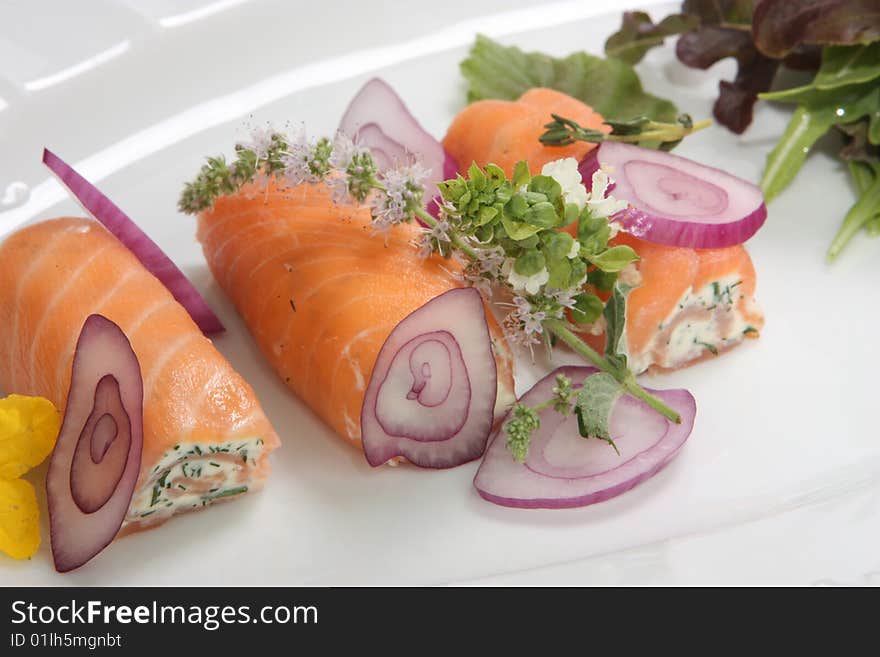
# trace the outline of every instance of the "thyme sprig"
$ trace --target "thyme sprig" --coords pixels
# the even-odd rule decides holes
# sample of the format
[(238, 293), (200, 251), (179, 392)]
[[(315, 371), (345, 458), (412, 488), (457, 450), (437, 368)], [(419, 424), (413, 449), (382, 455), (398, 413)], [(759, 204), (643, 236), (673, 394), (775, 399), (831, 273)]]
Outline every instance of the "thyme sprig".
[(612, 130), (607, 134), (599, 130), (583, 127), (574, 121), (556, 114), (550, 114), (553, 120), (544, 126), (546, 130), (539, 138), (541, 143), (548, 146), (566, 146), (579, 141), (598, 143), (605, 141), (615, 141), (629, 143), (660, 142), (660, 149), (671, 150), (686, 136), (711, 125), (711, 120), (706, 119), (695, 123), (688, 113), (679, 115), (675, 123), (657, 122), (643, 116), (626, 121), (604, 121)]

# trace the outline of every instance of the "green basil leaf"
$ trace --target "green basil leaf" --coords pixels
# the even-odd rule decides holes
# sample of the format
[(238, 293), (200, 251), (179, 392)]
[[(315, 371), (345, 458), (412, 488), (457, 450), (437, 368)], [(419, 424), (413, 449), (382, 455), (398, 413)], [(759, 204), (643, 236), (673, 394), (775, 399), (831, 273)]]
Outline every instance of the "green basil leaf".
[(606, 346), (605, 350), (606, 356), (615, 356), (621, 353), (620, 343), (625, 331), (626, 315), (626, 299), (629, 289), (616, 283), (612, 291), (612, 295), (606, 303), (603, 314), (606, 320)]
[(575, 296), (575, 305), (571, 312), (572, 319), (577, 323), (582, 324), (591, 324), (598, 320), (602, 315), (605, 305), (599, 297), (594, 294), (583, 293)]
[(568, 283), (564, 287), (573, 287), (582, 285), (587, 275), (587, 266), (585, 262), (578, 258), (579, 259), (570, 260), (571, 266), (571, 274)]
[(559, 231), (552, 233), (544, 239), (544, 248), (550, 260), (555, 260), (568, 259), (568, 255), (574, 243), (574, 238), (566, 232)]
[(532, 276), (540, 272), (546, 265), (545, 257), (540, 251), (534, 250), (525, 253), (518, 257), (514, 264), (514, 271), (522, 276)]
[(502, 214), (501, 221), (504, 230), (509, 238), (515, 241), (524, 240), (534, 235), (540, 231), (541, 227), (519, 222)]
[(588, 260), (594, 265), (603, 271), (608, 272), (619, 272), (630, 264), (638, 260), (638, 256), (632, 248), (626, 245), (617, 245), (595, 255), (588, 256)]
[(542, 228), (551, 228), (559, 225), (560, 220), (555, 207), (550, 201), (543, 201), (531, 206), (530, 206), (523, 216), (523, 220), (528, 224)]
[(618, 276), (617, 272), (604, 272), (599, 269), (592, 269), (587, 276), (587, 283), (593, 285), (597, 290), (605, 292), (612, 290), (617, 280)]
[(610, 431), (610, 420), (612, 411), (616, 402), (623, 393), (623, 389), (611, 374), (604, 372), (598, 372), (586, 378), (577, 394), (575, 404), (579, 426), (579, 432), (581, 436), (591, 438), (598, 438), (613, 444), (613, 440)]
[(548, 201), (554, 202), (562, 196), (562, 188), (558, 181), (549, 176), (541, 175), (536, 175), (531, 180), (528, 186), (529, 192), (539, 193), (545, 196)]
[(557, 288), (563, 288), (567, 287), (571, 274), (571, 266), (570, 261), (566, 258), (547, 261), (548, 274), (549, 273), (548, 285)]
[(516, 163), (511, 181), (514, 189), (518, 189), (523, 185), (528, 185), (531, 179), (528, 163), (524, 160), (521, 160)]

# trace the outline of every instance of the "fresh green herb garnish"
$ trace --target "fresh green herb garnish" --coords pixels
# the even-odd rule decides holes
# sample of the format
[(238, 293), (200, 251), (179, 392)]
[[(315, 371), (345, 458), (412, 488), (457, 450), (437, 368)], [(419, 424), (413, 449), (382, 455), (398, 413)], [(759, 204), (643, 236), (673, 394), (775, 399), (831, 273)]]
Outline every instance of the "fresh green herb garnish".
[(534, 409), (520, 403), (516, 403), (510, 412), (512, 416), (505, 422), (506, 444), (514, 459), (520, 462), (524, 462), (528, 456), (529, 444), (532, 433), (540, 427), (539, 410)]
[(575, 407), (580, 435), (585, 438), (596, 438), (604, 441), (611, 445), (619, 455), (620, 453), (610, 433), (610, 416), (615, 403), (624, 391), (618, 381), (611, 374), (600, 372), (586, 378), (578, 393)]
[(576, 390), (570, 378), (562, 374), (557, 375), (551, 398), (535, 406), (528, 406), (521, 403), (516, 404), (504, 426), (507, 447), (514, 459), (521, 463), (527, 459), (532, 435), (540, 426), (540, 413), (550, 407), (563, 416), (575, 412), (580, 435), (585, 438), (595, 438), (605, 441), (620, 454), (611, 436), (609, 426), (611, 411), (617, 399), (625, 391), (614, 376), (603, 371), (588, 376)]
[(616, 141), (628, 143), (652, 143), (661, 142), (661, 148), (668, 150), (676, 145), (685, 137), (710, 125), (711, 120), (705, 120), (695, 123), (688, 114), (681, 114), (674, 123), (656, 122), (642, 116), (626, 122), (605, 120), (605, 124), (611, 127), (609, 135), (599, 130), (584, 128), (574, 121), (556, 114), (550, 114), (553, 120), (545, 125), (546, 130), (538, 139), (544, 144), (550, 146), (566, 146), (578, 141), (593, 143), (600, 143), (604, 141)]

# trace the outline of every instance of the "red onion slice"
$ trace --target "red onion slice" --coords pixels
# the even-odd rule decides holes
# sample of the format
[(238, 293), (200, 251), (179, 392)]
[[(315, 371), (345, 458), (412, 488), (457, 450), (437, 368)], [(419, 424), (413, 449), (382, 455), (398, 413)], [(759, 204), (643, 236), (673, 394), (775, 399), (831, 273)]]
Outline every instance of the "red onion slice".
[[(622, 395), (614, 405), (610, 420), (610, 432), (620, 452), (620, 457), (605, 441), (580, 437), (575, 414), (564, 417), (549, 407), (540, 413), (541, 427), (533, 434), (526, 463), (517, 463), (507, 449), (503, 429), (499, 430), (491, 442), (473, 483), (483, 498), (498, 505), (523, 508), (565, 508), (585, 506), (609, 499), (627, 491), (656, 474), (674, 457), (691, 433), (696, 411), (695, 399), (688, 391), (679, 389), (652, 392), (681, 414), (682, 424), (673, 424), (642, 402), (629, 395)], [(578, 388), (585, 378), (599, 371), (591, 367), (561, 367), (545, 377), (523, 396), (521, 402), (533, 406), (551, 398), (556, 374), (566, 374)]]
[(223, 325), (194, 286), (164, 252), (117, 206), (99, 190), (51, 151), (44, 149), (43, 162), (59, 179), (92, 217), (101, 223), (135, 255), (149, 272), (158, 278), (188, 312), (205, 335), (211, 335), (225, 331)]
[(605, 142), (589, 153), (579, 167), (588, 190), (592, 183), (592, 174), (600, 167), (608, 167), (615, 182), (614, 197), (629, 202), (629, 207), (612, 216), (632, 235), (658, 244), (694, 248), (721, 248), (744, 243), (764, 224), (767, 214), (762, 192), (757, 186), (721, 170), (669, 153), (617, 142)]
[(91, 315), (85, 322), (76, 346), (70, 388), (61, 429), (50, 463), (46, 482), (52, 551), (56, 570), (66, 572), (83, 565), (104, 549), (118, 533), (130, 504), (139, 473), (143, 443), (143, 384), (139, 363), (126, 336), (116, 324), (101, 315)]
[(435, 183), (454, 177), (458, 170), (457, 163), (436, 139), (421, 126), (392, 87), (381, 78), (373, 78), (362, 87), (351, 101), (339, 124), (338, 130), (356, 139), (373, 152), (380, 168), (388, 168), (400, 163), (410, 163), (418, 159), (428, 172), (425, 197), (429, 202), (429, 211), (436, 217), (437, 209), (435, 198), (438, 193)]
[(443, 293), (410, 314), (397, 325), (385, 341), (374, 366), (366, 392), (361, 417), (362, 438), (365, 455), (370, 465), (379, 466), (398, 455), (421, 467), (442, 468), (451, 467), (477, 458), (482, 454), (493, 424), (497, 385), (497, 374), (483, 302), (479, 293), (471, 288), (459, 288)]

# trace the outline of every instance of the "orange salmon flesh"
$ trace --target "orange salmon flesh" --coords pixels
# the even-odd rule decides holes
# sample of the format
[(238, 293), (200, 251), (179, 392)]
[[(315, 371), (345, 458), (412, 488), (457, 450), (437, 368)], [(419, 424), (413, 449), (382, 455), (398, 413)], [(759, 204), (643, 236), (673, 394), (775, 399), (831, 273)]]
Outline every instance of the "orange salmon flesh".
[[(395, 326), (409, 314), (446, 290), (462, 286), (454, 274), (456, 263), (436, 257), (421, 258), (414, 243), (421, 231), (414, 225), (397, 225), (384, 234), (374, 235), (369, 209), (334, 204), (326, 186), (305, 184), (284, 190), (273, 184), (261, 189), (253, 188), (217, 199), (213, 208), (199, 217), (198, 237), (214, 277), (230, 297), (266, 358), (289, 388), (346, 441), (361, 448), (360, 416), (368, 381), (382, 345)], [(513, 386), (511, 357), (497, 325), (487, 311), (498, 368), (498, 404), (505, 409), (512, 397)]]
[[(201, 507), (217, 498), (208, 497), (209, 489), (260, 488), (269, 471), (268, 454), (280, 444), (252, 389), (215, 348), (162, 283), (146, 270), (131, 252), (96, 221), (77, 218), (60, 218), (28, 226), (10, 236), (0, 246), (0, 314), (5, 324), (0, 334), (0, 386), (8, 393), (44, 396), (63, 411), (69, 388), (74, 347), (86, 317), (98, 312), (119, 325), (130, 341), (140, 363), (144, 384), (144, 440), (141, 471), (126, 523), (135, 528), (163, 521), (175, 513)], [(215, 475), (206, 469), (204, 477), (184, 482), (173, 462), (201, 463), (199, 454), (176, 456), (175, 446), (204, 450), (255, 437), (263, 441), (259, 456), (243, 459), (225, 452), (215, 455), (224, 461), (235, 459)], [(165, 477), (161, 508), (140, 508), (139, 499), (153, 500), (153, 487), (165, 472), (164, 461), (173, 472)], [(189, 496), (204, 493), (191, 505), (178, 486), (187, 487)]]

